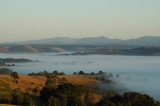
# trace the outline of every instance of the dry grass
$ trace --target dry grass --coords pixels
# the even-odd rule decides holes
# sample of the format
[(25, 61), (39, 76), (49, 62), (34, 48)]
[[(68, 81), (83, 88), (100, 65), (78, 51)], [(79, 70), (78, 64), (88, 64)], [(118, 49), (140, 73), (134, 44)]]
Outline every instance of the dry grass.
[[(18, 76), (20, 77), (19, 82), (18, 84), (14, 83), (12, 78), (8, 75), (0, 75), (0, 81), (1, 81), (9, 85), (10, 85), (11, 88), (14, 89), (18, 88), (19, 89), (23, 91), (26, 91), (28, 89), (32, 90), (33, 88), (38, 87), (41, 89), (44, 85), (46, 80), (46, 77), (42, 76), (34, 76), (22, 75)], [(87, 86), (93, 85), (98, 83), (100, 82), (96, 80), (87, 76), (73, 75), (63, 75), (65, 76), (60, 76), (61, 78), (64, 77), (69, 83), (82, 85)]]
[(91, 77), (82, 75), (67, 75), (63, 76), (67, 81), (73, 84), (75, 84), (87, 86), (93, 85), (99, 83), (100, 83), (100, 82)]
[[(19, 82), (18, 84), (14, 83), (12, 77), (11, 79), (10, 75), (0, 75), (0, 82), (4, 82), (3, 83), (8, 85), (9, 86), (13, 89), (20, 89), (21, 91), (25, 91), (27, 90), (31, 92), (34, 88), (39, 87), (40, 90), (45, 84), (46, 78), (47, 77), (41, 76), (33, 76), (23, 75), (19, 75), (20, 79), (19, 77)], [(79, 75), (62, 75), (64, 76), (59, 76), (59, 78), (63, 78), (64, 77), (69, 83), (76, 84), (80, 85), (89, 86), (99, 83), (100, 83), (100, 82), (91, 77), (87, 76)], [(95, 92), (90, 92), (90, 96), (91, 100), (93, 103), (97, 103), (101, 98), (102, 96)], [(11, 105), (6, 105), (0, 104), (0, 106), (13, 106)]]
[(91, 92), (93, 93), (90, 93), (90, 99), (91, 99), (93, 104), (98, 103), (102, 97), (102, 95), (95, 93)]
[(20, 79), (18, 84), (14, 83), (12, 78), (8, 75), (0, 75), (0, 81), (2, 81), (7, 84), (10, 85), (11, 88), (14, 89), (19, 89), (23, 91), (27, 90), (28, 89), (32, 89), (36, 87), (42, 88), (44, 85), (46, 78), (44, 77), (34, 77), (26, 75), (20, 75)]

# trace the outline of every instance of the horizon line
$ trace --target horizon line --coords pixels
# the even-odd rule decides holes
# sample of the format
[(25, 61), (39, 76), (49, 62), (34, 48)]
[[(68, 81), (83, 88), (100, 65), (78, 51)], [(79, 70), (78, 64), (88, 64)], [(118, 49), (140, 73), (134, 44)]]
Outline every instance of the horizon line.
[(113, 40), (113, 39), (124, 40), (129, 40), (141, 38), (146, 37), (160, 37), (160, 36), (154, 36), (156, 35), (152, 36), (146, 35), (133, 38), (127, 38), (127, 39), (112, 37), (114, 38), (106, 36), (101, 35), (103, 36), (92, 36), (94, 37), (89, 36), (83, 37), (85, 36), (79, 37), (67, 37), (63, 36), (57, 37), (59, 36), (55, 37), (57, 36), (53, 37), (44, 38), (34, 39), (23, 40), (11, 41), (7, 41), (1, 42), (0, 40), (1, 45), (3, 43), (8, 43), (21, 42), (31, 41), (42, 40), (53, 39), (60, 38), (64, 38), (77, 39), (90, 38), (98, 38), (102, 37)]

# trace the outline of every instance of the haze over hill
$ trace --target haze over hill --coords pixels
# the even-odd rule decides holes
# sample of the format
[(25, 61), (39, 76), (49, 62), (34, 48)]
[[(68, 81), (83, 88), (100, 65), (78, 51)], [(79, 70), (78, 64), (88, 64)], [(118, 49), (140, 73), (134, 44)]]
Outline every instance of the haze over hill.
[(70, 54), (64, 54), (67, 55), (83, 55), (94, 54), (113, 55), (140, 55), (155, 56), (159, 56), (160, 54), (160, 37), (157, 37), (145, 36), (140, 38), (134, 39), (125, 40), (119, 39), (111, 39), (104, 37), (98, 37), (78, 38), (67, 38), (69, 37), (63, 38), (65, 37), (59, 38), (54, 38), (38, 40), (25, 41), (19, 42), (2, 43), (0, 46), (0, 53), (32, 53), (51, 52), (75, 52)]
[(112, 39), (105, 37), (94, 37), (80, 38), (76, 38), (62, 37), (52, 38), (37, 40), (24, 41), (20, 42), (16, 42), (4, 43), (5, 44), (12, 44), (23, 45), (32, 44), (49, 45), (118, 45), (135, 46), (160, 46), (160, 37), (146, 36), (142, 37), (140, 37), (140, 38), (124, 40), (120, 39)]

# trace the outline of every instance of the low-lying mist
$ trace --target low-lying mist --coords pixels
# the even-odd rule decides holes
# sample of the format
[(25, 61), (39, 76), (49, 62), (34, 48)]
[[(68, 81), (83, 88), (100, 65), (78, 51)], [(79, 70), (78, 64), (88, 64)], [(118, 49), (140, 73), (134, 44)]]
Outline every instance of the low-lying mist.
[(154, 98), (154, 99), (159, 100), (160, 100), (158, 89), (159, 88), (154, 89), (158, 92), (157, 93), (151, 89), (153, 87), (149, 85), (151, 85), (156, 86), (154, 85), (158, 82), (153, 83), (149, 83), (151, 82), (151, 79), (149, 78), (144, 78), (143, 76), (141, 77), (137, 77), (130, 75), (116, 74), (117, 75), (112, 75), (114, 76), (107, 78), (109, 77), (106, 77), (104, 82), (97, 85), (97, 89), (102, 92), (106, 92), (111, 91), (117, 92), (117, 93), (122, 95), (123, 93), (128, 92), (138, 92), (143, 94), (147, 94)]

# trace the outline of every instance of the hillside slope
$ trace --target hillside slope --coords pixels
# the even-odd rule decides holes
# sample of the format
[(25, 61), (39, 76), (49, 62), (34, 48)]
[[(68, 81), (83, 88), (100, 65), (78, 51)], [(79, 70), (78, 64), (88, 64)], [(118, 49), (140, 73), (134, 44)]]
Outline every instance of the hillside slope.
[(95, 37), (79, 38), (69, 38), (65, 37), (53, 38), (37, 40), (24, 41), (20, 42), (14, 42), (4, 43), (6, 44), (23, 45), (33, 44), (44, 45), (119, 45), (136, 46), (160, 46), (160, 37), (154, 36), (145, 36), (134, 39), (122, 40), (124, 39), (111, 39), (106, 37), (100, 36), (102, 37)]

